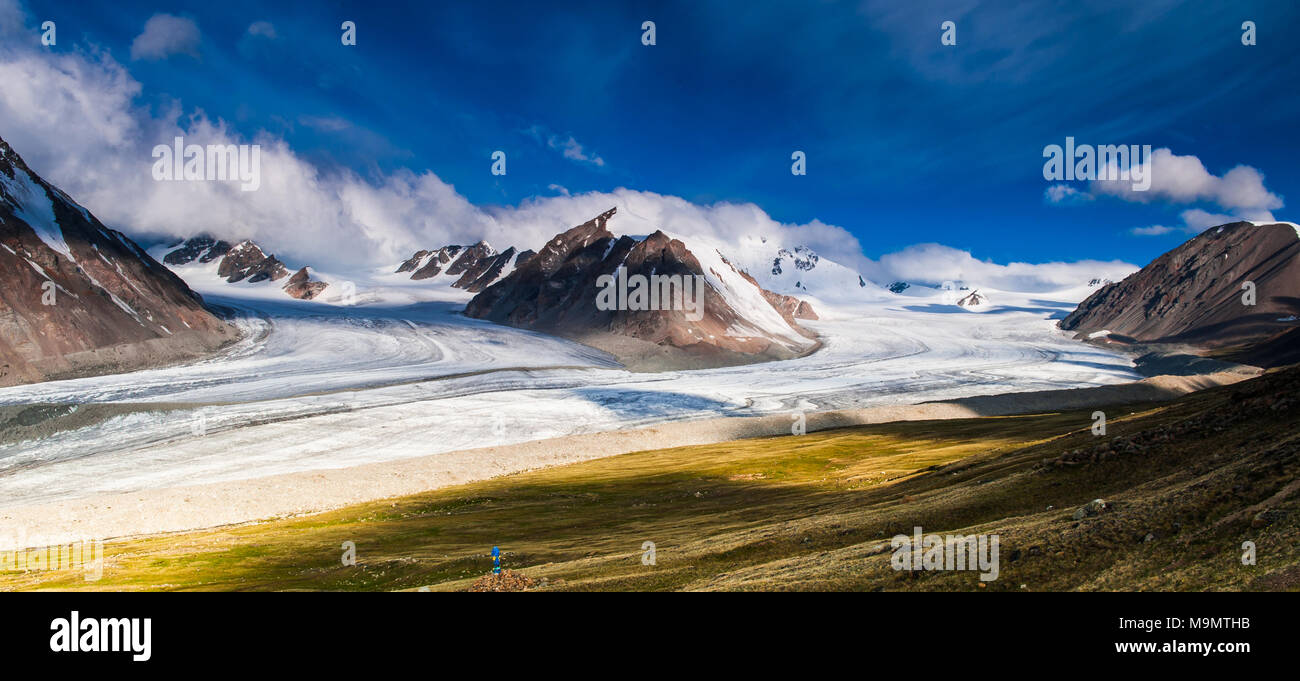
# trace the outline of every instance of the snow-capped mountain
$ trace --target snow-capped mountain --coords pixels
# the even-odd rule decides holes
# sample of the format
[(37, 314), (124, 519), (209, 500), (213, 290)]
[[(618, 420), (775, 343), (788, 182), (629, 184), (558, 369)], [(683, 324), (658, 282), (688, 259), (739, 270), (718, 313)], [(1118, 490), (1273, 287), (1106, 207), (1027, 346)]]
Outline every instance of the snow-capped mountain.
[(122, 233), (108, 228), (84, 208), (33, 172), (7, 143), (0, 138), (0, 273), (0, 386), (85, 374), (123, 371), (190, 359), (206, 354), (237, 338), (238, 331), (206, 310), (199, 295)]
[(734, 266), (752, 276), (761, 287), (772, 292), (810, 299), (814, 307), (819, 302), (850, 307), (855, 303), (887, 299), (889, 293), (856, 271), (823, 256), (805, 245), (784, 245), (769, 239), (747, 236), (740, 239), (738, 243), (725, 243), (673, 233), (669, 228), (668, 233), (691, 244), (694, 250), (707, 248), (724, 253)]
[(192, 276), (195, 269), (205, 270), (231, 284), (258, 284), (264, 282), (277, 282), (288, 277), (287, 281), (278, 287), (288, 296), (299, 299), (314, 299), (328, 287), (328, 283), (312, 279), (311, 269), (303, 266), (290, 276), (288, 268), (275, 255), (268, 255), (253, 241), (245, 240), (234, 245), (205, 235), (176, 242), (159, 250), (160, 259), (169, 266)]
[[(616, 236), (607, 228), (617, 209), (612, 209), (551, 239), (537, 254), (471, 300), (465, 312), (469, 316), (571, 337), (608, 351), (630, 364), (649, 362), (659, 367), (740, 362), (793, 357), (816, 347), (815, 335), (798, 325), (795, 317), (815, 318), (815, 312), (806, 303), (765, 289), (714, 247), (691, 244), (658, 230), (643, 238)], [(619, 285), (626, 299), (627, 282), (655, 275), (702, 281), (697, 310), (667, 306), (649, 310), (635, 304), (611, 306), (601, 304), (602, 286)]]
[(512, 246), (499, 253), (484, 240), (470, 246), (450, 245), (432, 250), (420, 250), (398, 266), (395, 273), (410, 273), (410, 280), (424, 280), (433, 279), (437, 283), (447, 283), (452, 287), (476, 293), (509, 274), (535, 254), (530, 250), (519, 252)]

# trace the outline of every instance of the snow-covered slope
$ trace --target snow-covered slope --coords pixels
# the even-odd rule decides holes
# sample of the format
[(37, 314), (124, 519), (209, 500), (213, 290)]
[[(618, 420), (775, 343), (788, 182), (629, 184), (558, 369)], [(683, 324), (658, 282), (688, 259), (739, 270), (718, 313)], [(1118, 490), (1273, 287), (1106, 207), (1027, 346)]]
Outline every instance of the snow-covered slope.
[[(40, 403), (113, 403), (130, 407), (63, 431), (54, 420), (38, 439), (9, 441), (0, 460), (0, 506), (113, 492), (249, 478), (278, 473), (357, 465), (490, 445), (694, 418), (902, 404), (982, 394), (1109, 384), (1137, 379), (1127, 358), (1075, 341), (1053, 325), (1087, 293), (1086, 287), (1043, 295), (988, 290), (994, 309), (975, 315), (943, 300), (940, 291), (929, 297), (896, 297), (857, 306), (855, 315), (805, 322), (820, 334), (824, 347), (810, 356), (760, 365), (649, 374), (622, 371), (607, 355), (566, 340), (464, 317), (457, 302), (397, 303), (440, 294), (413, 281), (409, 286), (378, 286), (382, 301), (348, 307), (285, 298), (214, 298), (215, 303), (239, 310), (246, 340), (216, 360), (164, 369), (0, 389), (0, 405)], [(256, 290), (221, 283), (228, 296)]]
[[(314, 269), (305, 266), (292, 271), (275, 256), (264, 253), (260, 246), (251, 240), (241, 241), (235, 244), (205, 236), (199, 236), (150, 249), (150, 254), (188, 280), (192, 279), (207, 286), (221, 280), (230, 285), (255, 286), (260, 293), (274, 295), (273, 290), (292, 298), (308, 300), (318, 298), (330, 285), (330, 281), (316, 278)], [(339, 300), (351, 297), (350, 291), (333, 291), (333, 298)], [(210, 290), (220, 293), (220, 288)]]
[(882, 301), (888, 299), (889, 293), (857, 272), (821, 255), (804, 245), (779, 243), (770, 239), (748, 236), (742, 238), (736, 243), (722, 243), (710, 238), (673, 233), (670, 227), (664, 231), (681, 240), (694, 252), (710, 250), (719, 252), (738, 268), (746, 272), (756, 280), (761, 287), (773, 292), (809, 300), (817, 310), (844, 307), (871, 301)]

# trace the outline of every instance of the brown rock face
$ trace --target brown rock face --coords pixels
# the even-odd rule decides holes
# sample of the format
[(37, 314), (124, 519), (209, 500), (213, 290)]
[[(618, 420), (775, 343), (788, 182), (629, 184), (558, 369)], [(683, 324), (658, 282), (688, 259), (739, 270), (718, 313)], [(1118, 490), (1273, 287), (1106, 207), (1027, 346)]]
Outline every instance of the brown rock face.
[(320, 294), (329, 285), (324, 282), (311, 280), (308, 267), (303, 267), (290, 277), (283, 287), (284, 291), (293, 298), (305, 300), (311, 300)]
[(819, 318), (810, 304), (795, 297), (776, 293), (763, 289), (762, 293), (769, 303), (780, 312), (787, 322), (793, 324), (795, 319), (810, 320), (818, 320)]
[(168, 252), (163, 259), (164, 263), (171, 265), (185, 265), (196, 261), (205, 264), (228, 253), (232, 247), (228, 242), (216, 240), (210, 237), (201, 236), (189, 239), (181, 243), (178, 249)]
[[(241, 282), (256, 283), (263, 281), (277, 281), (288, 275), (288, 268), (274, 255), (269, 256), (254, 242), (246, 240), (232, 247), (229, 243), (201, 235), (178, 243), (163, 256), (163, 262), (176, 267), (196, 263), (205, 264), (221, 257), (217, 267), (218, 274), (233, 284)], [(311, 279), (309, 267), (302, 267), (281, 287), (287, 295), (300, 300), (312, 300), (328, 287), (327, 283)], [(412, 259), (417, 261), (428, 253), (423, 252)]]
[[(416, 270), (410, 278), (414, 280), (422, 280), (438, 275), (446, 265), (452, 261), (462, 248), (461, 246), (446, 246), (435, 251), (420, 251), (414, 256), (406, 261), (397, 271), (402, 272)], [(424, 267), (419, 267), (419, 263), (427, 256), (432, 254), (433, 256)]]
[(398, 267), (396, 273), (414, 271), (410, 279), (417, 280), (429, 279), (443, 273), (459, 277), (450, 286), (475, 293), (480, 292), (498, 279), (503, 271), (513, 263), (517, 266), (532, 256), (532, 251), (518, 252), (512, 246), (500, 254), (485, 242), (481, 241), (471, 246), (448, 245), (436, 250), (419, 250)]
[[(1161, 256), (1135, 274), (1099, 289), (1059, 324), (1062, 329), (1088, 333), (1109, 329), (1113, 340), (1150, 343), (1185, 343), (1209, 348), (1240, 347), (1264, 343), (1296, 327), (1296, 321), (1283, 321), (1300, 315), (1300, 239), (1292, 226), (1280, 224), (1258, 226), (1240, 221), (1208, 230)], [(1254, 284), (1256, 305), (1243, 304), (1244, 283)]]
[(987, 302), (987, 297), (980, 294), (978, 290), (975, 290), (958, 300), (956, 305), (963, 307), (976, 307), (982, 305)]
[(238, 337), (238, 330), (206, 311), (198, 294), (124, 235), (104, 226), (91, 214), (33, 172), (9, 145), (0, 139), (0, 386), (80, 375), (137, 369), (204, 356)]
[(267, 256), (256, 243), (246, 240), (232, 247), (224, 256), (218, 267), (218, 274), (226, 278), (229, 283), (235, 283), (247, 279), (250, 284), (267, 280), (276, 281), (288, 275), (288, 268), (273, 255)]
[[(801, 301), (762, 290), (747, 274), (735, 272), (753, 287), (753, 297), (767, 301), (789, 325), (789, 335), (769, 335), (757, 330), (764, 327), (744, 318), (731, 304), (726, 295), (703, 283), (702, 310), (661, 304), (660, 309), (640, 309), (630, 304), (614, 310), (598, 302), (603, 282), (633, 281), (639, 276), (659, 275), (693, 281), (696, 275), (706, 275), (697, 257), (682, 242), (657, 231), (640, 242), (627, 236), (615, 237), (605, 226), (616, 210), (612, 209), (590, 221), (560, 234), (506, 277), (487, 288), (467, 304), (466, 315), (524, 328), (529, 328), (587, 341), (600, 337), (626, 337), (659, 346), (669, 346), (701, 355), (731, 353), (766, 359), (792, 357), (813, 347), (812, 334), (793, 323)], [(755, 330), (742, 335), (732, 332), (740, 328)], [(809, 306), (802, 305), (804, 314), (813, 314)]]
[(419, 267), (419, 263), (431, 252), (426, 250), (419, 250), (408, 259), (399, 265), (395, 272), (402, 273), (412, 271)]
[(498, 255), (486, 242), (481, 241), (466, 249), (447, 270), (447, 275), (462, 275), (452, 286), (476, 293), (483, 290), (497, 279), (503, 270), (516, 257), (516, 251), (512, 246)]

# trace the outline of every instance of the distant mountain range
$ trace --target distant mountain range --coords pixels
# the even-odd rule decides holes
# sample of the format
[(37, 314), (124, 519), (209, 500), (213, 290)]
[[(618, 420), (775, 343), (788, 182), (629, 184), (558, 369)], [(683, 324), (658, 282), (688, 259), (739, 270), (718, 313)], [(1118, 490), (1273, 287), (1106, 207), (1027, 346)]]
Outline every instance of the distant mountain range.
[(125, 371), (204, 356), (238, 337), (238, 331), (205, 308), (199, 295), (122, 233), (108, 228), (61, 191), (38, 176), (4, 140), (0, 139), (0, 288), (0, 386), (88, 374)]
[(302, 267), (290, 276), (288, 268), (274, 255), (268, 255), (254, 242), (246, 240), (233, 245), (207, 236), (199, 236), (173, 243), (165, 252), (161, 260), (168, 265), (178, 267), (196, 264), (204, 265), (217, 260), (216, 273), (228, 283), (235, 284), (241, 282), (254, 284), (266, 281), (276, 282), (289, 277), (281, 287), (287, 296), (307, 300), (315, 298), (329, 286), (326, 282), (314, 280), (308, 267)]
[[(617, 235), (609, 228), (618, 211), (614, 208), (555, 236), (538, 252), (509, 247), (499, 252), (486, 242), (421, 249), (396, 266), (392, 274), (473, 294), (464, 311), (468, 316), (572, 338), (612, 353), (632, 368), (650, 370), (705, 367), (801, 356), (819, 347), (818, 337), (801, 323), (818, 318), (818, 300), (851, 310), (854, 301), (913, 295), (918, 287), (896, 281), (886, 289), (803, 246), (786, 246), (751, 237), (730, 245), (655, 229), (646, 236)], [(0, 386), (98, 372), (124, 371), (204, 356), (237, 338), (239, 331), (213, 314), (182, 279), (124, 235), (106, 227), (88, 211), (31, 171), (9, 145), (0, 139), (0, 262), (5, 266), (0, 296)], [(1118, 283), (1098, 279), (1088, 283), (1098, 289), (1059, 325), (1094, 343), (1194, 346), (1214, 355), (1265, 366), (1300, 361), (1300, 229), (1290, 223), (1262, 224), (1236, 222), (1203, 232)], [(301, 300), (320, 299), (329, 286), (304, 265), (294, 270), (250, 240), (233, 244), (208, 236), (196, 236), (153, 250), (159, 259), (189, 276), (195, 266), (233, 286), (268, 286)], [(657, 307), (658, 284), (651, 285), (650, 306), (642, 296), (642, 281), (679, 281), (677, 307), (669, 284)], [(986, 294), (961, 286), (960, 308), (990, 307)], [(628, 224), (652, 228), (643, 218)]]

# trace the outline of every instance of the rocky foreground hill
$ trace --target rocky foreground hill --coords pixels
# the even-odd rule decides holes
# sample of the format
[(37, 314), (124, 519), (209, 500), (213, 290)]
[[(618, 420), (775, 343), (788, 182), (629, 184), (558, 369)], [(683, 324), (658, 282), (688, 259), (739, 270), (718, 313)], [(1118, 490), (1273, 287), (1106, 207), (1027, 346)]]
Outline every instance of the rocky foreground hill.
[(1104, 285), (1061, 322), (1060, 327), (1086, 336), (1105, 335), (1109, 342), (1121, 344), (1187, 344), (1219, 355), (1262, 366), (1271, 366), (1299, 361), (1300, 297), (1300, 230), (1288, 223), (1264, 224), (1237, 222), (1204, 231), (1120, 282)]
[(120, 232), (108, 228), (83, 207), (35, 173), (6, 142), (0, 138), (0, 385), (12, 385), (86, 374), (125, 371), (194, 358), (207, 354), (238, 337), (237, 330), (211, 313), (185, 283)]
[[(815, 334), (799, 325), (797, 319), (816, 319), (816, 313), (806, 302), (762, 289), (749, 274), (735, 267), (722, 254), (705, 248), (694, 252), (682, 241), (657, 230), (643, 239), (615, 235), (607, 228), (617, 209), (612, 209), (553, 238), (541, 250), (471, 300), (465, 311), (468, 316), (572, 338), (612, 353), (630, 367), (646, 370), (711, 366), (790, 358), (816, 349)], [(680, 307), (662, 302), (649, 310), (624, 295), (613, 307), (600, 297), (613, 285), (624, 291), (628, 282), (653, 275), (701, 283), (699, 308), (689, 309), (692, 297), (689, 291)]]

